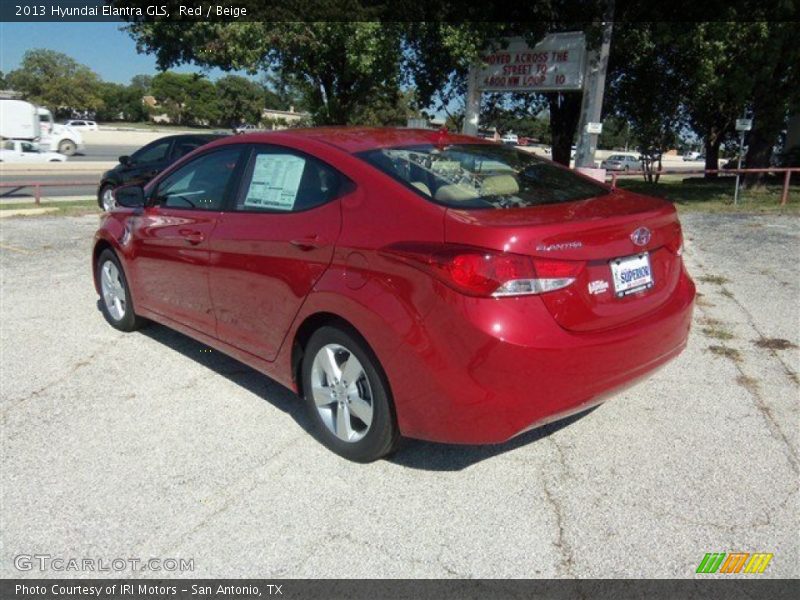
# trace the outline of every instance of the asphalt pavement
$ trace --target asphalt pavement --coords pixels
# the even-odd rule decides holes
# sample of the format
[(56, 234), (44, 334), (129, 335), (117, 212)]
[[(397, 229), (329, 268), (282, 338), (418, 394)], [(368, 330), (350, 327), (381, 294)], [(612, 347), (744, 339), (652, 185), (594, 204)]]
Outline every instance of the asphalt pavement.
[[(157, 577), (628, 577), (689, 578), (708, 552), (767, 552), (775, 555), (762, 577), (798, 577), (798, 388), (800, 329), (800, 220), (786, 216), (690, 215), (683, 217), (687, 264), (700, 293), (688, 350), (648, 380), (621, 393), (592, 412), (528, 433), (502, 446), (466, 447), (409, 441), (394, 457), (365, 466), (348, 462), (325, 450), (308, 432), (309, 422), (295, 395), (245, 366), (158, 324), (133, 334), (118, 333), (103, 321), (91, 281), (89, 255), (98, 216), (11, 218), (0, 224), (0, 311), (2, 459), (0, 474), (0, 577), (80, 577), (83, 572), (17, 571), (12, 560), (20, 554), (43, 554), (64, 558), (175, 557), (194, 560), (193, 572), (158, 572)], [(154, 573), (128, 571), (88, 575), (149, 577)], [(703, 577), (754, 577), (742, 574)]]

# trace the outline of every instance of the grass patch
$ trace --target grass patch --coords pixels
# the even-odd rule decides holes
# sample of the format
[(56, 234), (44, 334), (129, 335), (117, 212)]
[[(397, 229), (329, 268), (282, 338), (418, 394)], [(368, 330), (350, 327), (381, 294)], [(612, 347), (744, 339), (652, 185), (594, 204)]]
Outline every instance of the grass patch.
[(721, 327), (706, 327), (701, 330), (703, 334), (708, 337), (722, 341), (726, 341), (734, 339), (734, 335), (725, 329)]
[(723, 285), (730, 282), (730, 280), (723, 276), (717, 275), (702, 275), (698, 280), (704, 283), (708, 283), (718, 285)]
[(708, 347), (709, 351), (714, 354), (722, 357), (727, 358), (735, 362), (741, 362), (741, 356), (738, 350), (721, 345), (712, 345)]
[(739, 375), (736, 379), (737, 384), (741, 386), (754, 393), (757, 393), (758, 389), (758, 380), (755, 378), (749, 377), (745, 375)]
[(617, 185), (621, 188), (643, 194), (665, 198), (674, 203), (680, 212), (729, 213), (742, 213), (755, 214), (788, 213), (800, 215), (800, 187), (796, 184), (790, 186), (787, 204), (783, 207), (780, 206), (782, 191), (782, 178), (776, 178), (763, 187), (755, 189), (740, 190), (738, 205), (733, 205), (735, 182), (735, 178), (729, 176), (707, 181), (701, 178), (685, 178), (681, 176), (665, 176), (657, 183), (650, 183), (634, 178), (620, 178)]
[(46, 208), (55, 208), (58, 210), (36, 215), (27, 215), (24, 217), (53, 216), (76, 216), (101, 212), (95, 199), (85, 199), (84, 200), (49, 202), (43, 202), (38, 206), (31, 202), (0, 204), (0, 211), (19, 209)]
[(752, 342), (759, 348), (774, 350), (784, 350), (797, 348), (797, 345), (785, 339), (779, 338), (761, 338)]

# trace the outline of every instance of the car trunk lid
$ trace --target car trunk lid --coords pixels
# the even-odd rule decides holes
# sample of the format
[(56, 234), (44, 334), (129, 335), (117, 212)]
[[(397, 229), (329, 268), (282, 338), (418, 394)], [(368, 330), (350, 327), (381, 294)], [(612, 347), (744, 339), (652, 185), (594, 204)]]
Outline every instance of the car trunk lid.
[[(674, 207), (665, 201), (616, 190), (606, 195), (580, 201), (523, 208), (470, 210), (448, 209), (445, 218), (445, 241), (524, 255), (543, 260), (581, 261), (584, 265), (572, 284), (562, 289), (541, 294), (541, 299), (556, 321), (566, 329), (574, 331), (593, 331), (615, 327), (646, 316), (667, 301), (677, 285), (681, 267), (679, 253), (681, 233)], [(632, 284), (638, 283), (634, 276), (642, 274), (645, 265), (649, 266), (652, 282), (650, 287), (633, 288), (622, 295), (617, 294), (612, 268), (623, 276), (628, 275)], [(637, 243), (631, 237), (635, 231), (642, 232)], [(622, 287), (627, 284), (619, 280), (618, 285)]]

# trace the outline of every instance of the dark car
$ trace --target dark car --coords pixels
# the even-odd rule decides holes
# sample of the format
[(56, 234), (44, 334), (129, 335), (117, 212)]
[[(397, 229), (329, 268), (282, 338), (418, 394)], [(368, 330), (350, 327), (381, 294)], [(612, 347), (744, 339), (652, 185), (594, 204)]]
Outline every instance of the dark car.
[(115, 205), (113, 190), (117, 187), (124, 184), (138, 184), (143, 185), (154, 177), (175, 161), (192, 151), (201, 146), (226, 136), (218, 134), (187, 134), (162, 137), (144, 146), (129, 156), (120, 156), (118, 166), (102, 174), (97, 197), (100, 208), (107, 211), (112, 209)]

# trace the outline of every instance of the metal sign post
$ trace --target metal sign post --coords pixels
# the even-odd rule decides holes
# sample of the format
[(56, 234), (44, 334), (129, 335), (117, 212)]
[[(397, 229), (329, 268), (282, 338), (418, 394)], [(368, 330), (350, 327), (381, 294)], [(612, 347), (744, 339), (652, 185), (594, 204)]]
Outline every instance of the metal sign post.
[(602, 130), (601, 117), (607, 67), (610, 51), (610, 46), (613, 24), (610, 20), (603, 23), (603, 34), (600, 49), (590, 52), (586, 67), (585, 86), (582, 101), (575, 158), (575, 167), (594, 168), (595, 164), (594, 160), (598, 142), (598, 137)]
[(742, 164), (742, 159), (745, 135), (746, 131), (749, 131), (752, 127), (752, 120), (744, 118), (736, 120), (736, 130), (740, 132), (740, 143), (738, 157), (738, 161), (736, 179), (734, 200), (734, 204), (737, 205), (738, 201), (740, 182), (740, 171)]

